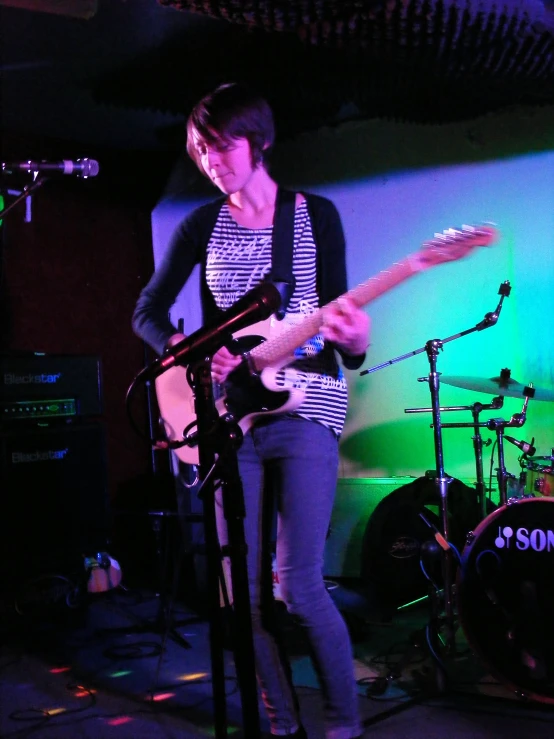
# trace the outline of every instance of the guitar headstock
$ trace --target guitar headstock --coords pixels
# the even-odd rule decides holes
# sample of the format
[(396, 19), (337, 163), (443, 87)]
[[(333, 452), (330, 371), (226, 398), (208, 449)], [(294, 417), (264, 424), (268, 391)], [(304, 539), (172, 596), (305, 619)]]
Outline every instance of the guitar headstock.
[(500, 234), (492, 225), (486, 225), (472, 226), (464, 225), (460, 228), (451, 228), (435, 235), (433, 239), (423, 243), (421, 250), (415, 254), (411, 255), (411, 259), (416, 261), (420, 270), (443, 263), (460, 259), (466, 256), (476, 247), (488, 246), (495, 242)]

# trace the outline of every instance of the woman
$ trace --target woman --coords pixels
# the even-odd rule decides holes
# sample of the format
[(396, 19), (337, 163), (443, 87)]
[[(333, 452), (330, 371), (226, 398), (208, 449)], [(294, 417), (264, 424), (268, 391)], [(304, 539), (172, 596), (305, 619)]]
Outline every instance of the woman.
[[(298, 193), (294, 197), (293, 288), (282, 323), (296, 324), (307, 314), (334, 300), (324, 311), (320, 333), (297, 350), (294, 362), (281, 372), (285, 381), (291, 380), (306, 392), (303, 402), (293, 413), (263, 417), (246, 435), (237, 456), (246, 505), (245, 532), (257, 675), (273, 735), (305, 738), (287, 664), (278, 640), (264, 617), (262, 580), (272, 574), (261, 570), (271, 541), (266, 536), (267, 496), (274, 495), (277, 513), (276, 562), (282, 597), (288, 609), (305, 629), (324, 694), (327, 739), (352, 739), (361, 735), (352, 653), (347, 627), (325, 589), (322, 574), (323, 553), (333, 505), (338, 469), (338, 440), (343, 427), (347, 401), (347, 386), (334, 351), (338, 351), (345, 367), (355, 369), (363, 363), (369, 335), (369, 317), (346, 298), (335, 299), (346, 291), (345, 244), (340, 218), (332, 202), (318, 196)], [(266, 101), (236, 83), (221, 86), (197, 103), (187, 122), (187, 151), (201, 171), (225, 196), (197, 209), (182, 221), (174, 233), (166, 256), (140, 295), (133, 318), (134, 331), (160, 353), (185, 338), (168, 322), (168, 312), (196, 263), (201, 263), (201, 290), (204, 321), (209, 321), (269, 275), (272, 264), (272, 233), (279, 187), (267, 169), (267, 156), (274, 142), (273, 115)], [(215, 383), (223, 384), (241, 360), (223, 346), (212, 358), (212, 375)], [(225, 520), (218, 514), (219, 543), (226, 544)]]

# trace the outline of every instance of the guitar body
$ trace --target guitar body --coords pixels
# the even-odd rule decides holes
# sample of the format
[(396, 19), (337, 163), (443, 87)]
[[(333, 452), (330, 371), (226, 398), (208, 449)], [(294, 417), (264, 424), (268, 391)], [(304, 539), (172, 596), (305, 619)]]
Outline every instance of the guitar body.
[[(216, 401), (216, 408), (220, 416), (231, 413), (245, 434), (259, 416), (290, 412), (298, 408), (304, 398), (304, 391), (294, 387), (284, 387), (277, 382), (277, 372), (293, 361), (295, 349), (319, 333), (326, 305), (302, 317), (298, 323), (279, 322), (274, 318), (247, 328), (234, 335), (233, 346), (228, 349), (248, 356), (229, 377), (223, 388), (224, 395)], [(422, 245), (421, 250), (409, 256), (344, 294), (358, 307), (362, 307), (410, 277), (429, 268), (464, 257), (478, 246), (488, 246), (496, 240), (498, 234), (493, 226), (485, 225), (480, 227), (464, 226), (460, 229), (448, 229)], [(196, 432), (196, 418), (193, 394), (187, 380), (187, 368), (175, 366), (156, 377), (156, 390), (161, 417), (168, 441), (178, 443)], [(189, 464), (198, 464), (198, 449), (194, 446), (182, 446), (175, 449), (178, 459)]]
[[(219, 416), (231, 413), (244, 434), (259, 417), (290, 412), (299, 407), (304, 397), (304, 392), (298, 388), (285, 388), (277, 383), (277, 374), (282, 367), (289, 363), (290, 357), (273, 366), (264, 368), (260, 373), (251, 372), (247, 361), (243, 361), (230, 375), (223, 387), (223, 395), (216, 400), (215, 406)], [(156, 378), (156, 392), (161, 419), (168, 442), (181, 441), (186, 431), (188, 436), (196, 431), (196, 415), (193, 392), (187, 380), (187, 367), (175, 366)], [(229, 349), (232, 353), (242, 354), (261, 344), (270, 335), (278, 333), (267, 320), (236, 333)], [(189, 464), (198, 464), (198, 446), (182, 446), (174, 449), (178, 459)]]

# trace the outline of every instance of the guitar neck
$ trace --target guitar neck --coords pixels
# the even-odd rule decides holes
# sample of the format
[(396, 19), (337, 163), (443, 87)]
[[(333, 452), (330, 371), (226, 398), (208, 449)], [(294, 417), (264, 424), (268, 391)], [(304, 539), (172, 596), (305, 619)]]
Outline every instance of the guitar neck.
[[(291, 356), (296, 349), (318, 333), (322, 323), (324, 309), (320, 308), (314, 312), (305, 316), (299, 324), (292, 325), (275, 336), (251, 350), (250, 358), (257, 372), (261, 370)], [(408, 257), (350, 290), (343, 297), (347, 297), (358, 307), (362, 307), (421, 270), (416, 261)]]

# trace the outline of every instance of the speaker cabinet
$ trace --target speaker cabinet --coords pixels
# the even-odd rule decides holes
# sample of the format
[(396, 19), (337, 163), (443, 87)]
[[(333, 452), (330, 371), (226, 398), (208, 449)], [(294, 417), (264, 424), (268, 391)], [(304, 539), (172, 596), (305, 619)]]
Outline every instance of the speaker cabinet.
[(409, 476), (397, 478), (343, 478), (338, 480), (335, 502), (331, 522), (330, 531), (326, 544), (324, 555), (324, 575), (330, 577), (359, 578), (361, 573), (362, 544), (365, 530), (370, 517), (381, 500), (394, 490), (412, 480)]
[(36, 426), (0, 432), (0, 457), (2, 477), (2, 523), (0, 573), (5, 583), (14, 583), (46, 573), (68, 574), (83, 567), (83, 555), (90, 555), (105, 548), (108, 529), (108, 500), (105, 427), (97, 423), (41, 427)]

